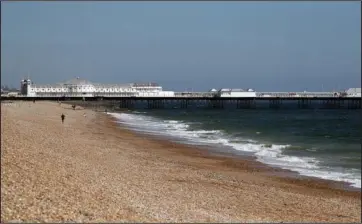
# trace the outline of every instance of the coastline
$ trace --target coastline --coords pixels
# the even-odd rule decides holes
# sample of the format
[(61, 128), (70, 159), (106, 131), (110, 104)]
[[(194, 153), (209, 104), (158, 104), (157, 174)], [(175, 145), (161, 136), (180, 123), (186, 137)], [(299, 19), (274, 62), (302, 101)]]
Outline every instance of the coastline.
[[(342, 181), (329, 180), (316, 177), (302, 175), (295, 171), (290, 170), (274, 166), (257, 161), (257, 157), (250, 155), (244, 155), (240, 153), (233, 152), (233, 150), (223, 151), (219, 148), (212, 148), (206, 145), (188, 144), (181, 142), (176, 142), (170, 139), (165, 136), (149, 134), (145, 132), (132, 130), (118, 123), (116, 118), (115, 118), (110, 115), (106, 116), (112, 121), (109, 125), (116, 129), (120, 129), (124, 132), (128, 132), (137, 137), (144, 138), (150, 141), (160, 144), (166, 148), (171, 145), (175, 148), (182, 148), (182, 151), (178, 151), (178, 153), (182, 153), (189, 156), (194, 156), (207, 157), (211, 159), (220, 159), (225, 161), (225, 166), (229, 168), (239, 168), (247, 170), (247, 171), (252, 170), (255, 172), (263, 173), (268, 176), (283, 182), (300, 184), (303, 185), (307, 185), (312, 188), (318, 188), (325, 189), (329, 188), (343, 191), (360, 192), (361, 189), (356, 187), (350, 186), (350, 183)], [(122, 113), (122, 111), (116, 111), (113, 113)]]
[(262, 162), (258, 161), (257, 157), (251, 153), (235, 150), (234, 148), (225, 146), (218, 146), (211, 144), (205, 144), (191, 143), (187, 141), (174, 137), (160, 133), (161, 134), (155, 134), (149, 133), (145, 130), (139, 129), (134, 130), (126, 125), (119, 123), (119, 120), (112, 115), (112, 113), (120, 113), (133, 114), (133, 112), (129, 110), (116, 110), (109, 113), (107, 113), (114, 123), (117, 123), (116, 127), (126, 130), (130, 131), (138, 136), (148, 138), (154, 140), (172, 142), (172, 143), (187, 146), (191, 148), (191, 150), (199, 149), (204, 150), (207, 155), (213, 155), (217, 157), (231, 157), (235, 159), (253, 161), (253, 165), (267, 172), (269, 171), (269, 175), (279, 177), (285, 177), (288, 179), (292, 178), (294, 181), (301, 180), (306, 180), (310, 182), (311, 180), (321, 181), (330, 186), (327, 187), (350, 191), (360, 191), (361, 189), (357, 187), (353, 186), (353, 184), (349, 182), (339, 180), (335, 180), (323, 178), (312, 176), (304, 175), (296, 171), (286, 168)]
[[(360, 222), (361, 198), (361, 191), (350, 191), (330, 186), (335, 184), (342, 187), (342, 183), (314, 178), (288, 178), (288, 171), (270, 167), (252, 159), (212, 153), (197, 147), (155, 138), (128, 130), (116, 123), (108, 115), (87, 109), (72, 111), (70, 106), (47, 102), (39, 102), (35, 104), (24, 102), (17, 102), (18, 106), (2, 106), (2, 151), (2, 202), (1, 213), (2, 221), (18, 220), (33, 221), (39, 216), (42, 221), (109, 221), (184, 222), (251, 222), (255, 221), (274, 222)], [(41, 183), (46, 186), (41, 195), (35, 196), (40, 188), (35, 181), (44, 177), (48, 180)], [(67, 208), (55, 202), (59, 192), (68, 192), (60, 197), (60, 202), (71, 207)], [(62, 127), (59, 116), (63, 110), (66, 114), (66, 124)], [(36, 188), (32, 191), (19, 185), (26, 183)], [(63, 184), (61, 189), (51, 184), (58, 183), (60, 179)], [(64, 215), (74, 209), (82, 211), (75, 214)], [(51, 205), (36, 210), (42, 203)], [(24, 128), (18, 129), (24, 126), (35, 129), (32, 132)], [(69, 204), (74, 199), (78, 199), (76, 205)], [(37, 143), (34, 139), (42, 139), (43, 143)], [(51, 208), (57, 208), (58, 212), (50, 212)], [(16, 206), (20, 197), (22, 206)], [(14, 141), (15, 136), (20, 137), (18, 141)], [(51, 169), (53, 175), (47, 175)], [(78, 194), (71, 193), (75, 190)]]

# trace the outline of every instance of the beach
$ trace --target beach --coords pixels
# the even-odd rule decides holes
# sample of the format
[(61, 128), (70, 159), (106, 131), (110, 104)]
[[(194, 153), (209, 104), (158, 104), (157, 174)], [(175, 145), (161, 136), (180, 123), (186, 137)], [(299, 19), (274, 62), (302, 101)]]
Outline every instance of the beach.
[[(342, 189), (343, 183), (311, 178), (292, 178), (283, 170), (266, 166), (249, 158), (238, 158), (212, 154), (204, 149), (153, 138), (135, 133), (123, 128), (108, 115), (88, 109), (72, 110), (70, 105), (47, 102), (14, 102), (1, 105), (1, 221), (44, 222), (227, 222), (361, 222), (361, 192)], [(63, 112), (66, 117), (63, 125), (60, 117)]]

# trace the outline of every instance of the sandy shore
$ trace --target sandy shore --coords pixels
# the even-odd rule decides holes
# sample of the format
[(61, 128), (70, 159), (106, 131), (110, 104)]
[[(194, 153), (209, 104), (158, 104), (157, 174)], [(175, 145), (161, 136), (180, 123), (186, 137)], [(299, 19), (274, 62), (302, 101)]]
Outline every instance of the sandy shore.
[[(1, 121), (1, 221), (48, 222), (62, 222), (66, 221), (81, 222), (254, 222), (361, 222), (361, 193), (332, 188), (329, 181), (315, 180), (300, 180), (269, 175), (279, 170), (269, 168), (253, 161), (209, 155), (206, 151), (164, 141), (150, 139), (120, 128), (108, 116), (88, 110), (71, 110), (69, 105), (60, 105), (49, 102), (17, 102), (5, 105), (2, 102)], [(65, 124), (61, 123), (60, 116), (62, 112), (66, 115)]]

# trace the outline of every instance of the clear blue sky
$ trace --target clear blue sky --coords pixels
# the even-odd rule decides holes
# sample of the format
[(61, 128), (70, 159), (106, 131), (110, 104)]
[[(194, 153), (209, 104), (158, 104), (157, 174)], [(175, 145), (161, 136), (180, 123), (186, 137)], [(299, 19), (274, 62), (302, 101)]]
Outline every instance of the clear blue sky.
[(20, 79), (29, 73), (35, 83), (56, 83), (78, 76), (94, 82), (109, 83), (119, 83), (143, 81), (154, 81), (163, 85), (164, 89), (181, 90), (188, 88), (195, 90), (207, 90), (211, 88), (252, 88), (261, 91), (323, 90), (338, 88), (361, 87), (361, 15), (360, 2), (1, 2), (1, 84), (8, 84), (18, 87)]

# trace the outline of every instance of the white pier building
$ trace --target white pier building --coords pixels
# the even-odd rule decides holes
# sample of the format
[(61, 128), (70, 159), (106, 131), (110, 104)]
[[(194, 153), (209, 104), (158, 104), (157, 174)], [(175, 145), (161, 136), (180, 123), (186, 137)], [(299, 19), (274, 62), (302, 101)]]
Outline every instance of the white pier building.
[(361, 88), (349, 88), (349, 89), (345, 91), (345, 95), (349, 97), (361, 97)]
[(21, 81), (21, 95), (32, 97), (94, 97), (101, 96), (108, 97), (106, 96), (119, 97), (125, 96), (129, 97), (131, 96), (138, 97), (172, 97), (175, 95), (173, 91), (163, 91), (161, 86), (155, 83), (140, 83), (118, 84), (98, 84), (82, 79), (78, 78), (67, 81), (67, 82), (54, 85), (36, 85), (29, 79), (25, 79)]
[(245, 90), (241, 89), (227, 89), (223, 88), (225, 89), (221, 89), (217, 92), (217, 96), (222, 97), (256, 97), (256, 92), (252, 89)]
[(118, 84), (102, 84), (92, 83), (79, 77), (63, 83), (52, 85), (36, 85), (29, 79), (21, 80), (20, 95), (30, 97), (102, 97), (164, 97), (187, 98), (209, 97), (232, 98), (268, 98), (272, 97), (291, 98), (295, 98), (306, 97), (310, 98), (351, 97), (361, 97), (361, 88), (351, 88), (342, 92), (271, 92), (257, 92), (252, 89), (228, 89), (224, 88), (219, 90), (212, 89), (208, 92), (184, 92), (164, 91), (161, 86), (155, 83), (140, 83)]

